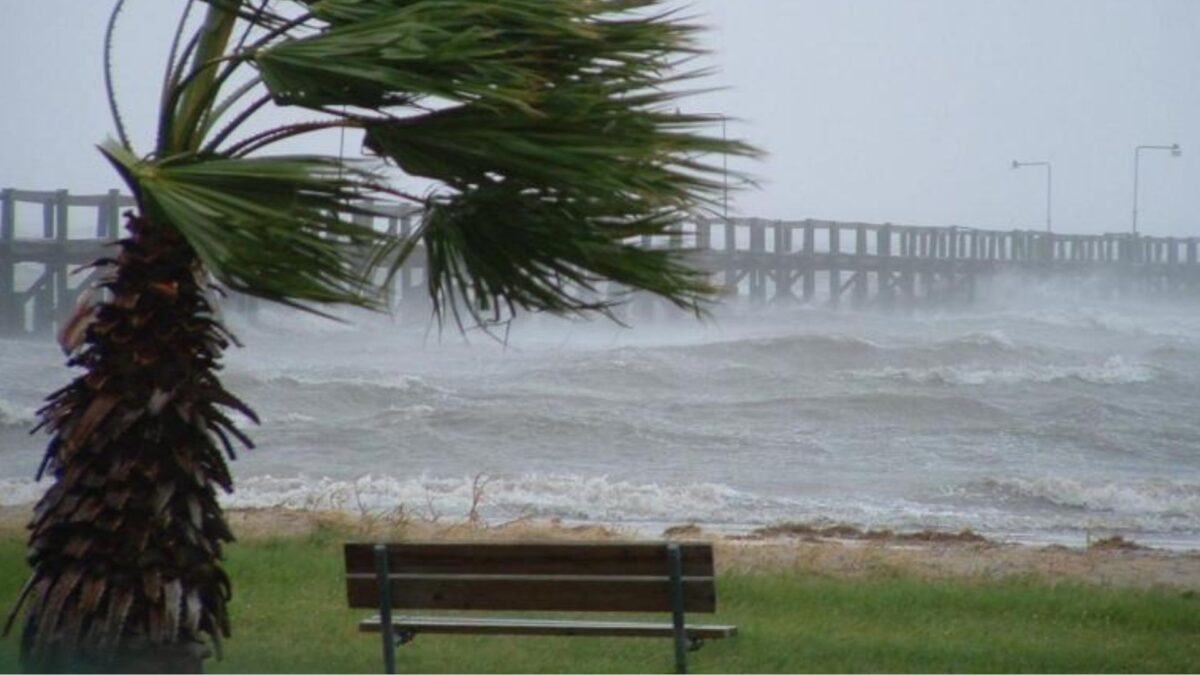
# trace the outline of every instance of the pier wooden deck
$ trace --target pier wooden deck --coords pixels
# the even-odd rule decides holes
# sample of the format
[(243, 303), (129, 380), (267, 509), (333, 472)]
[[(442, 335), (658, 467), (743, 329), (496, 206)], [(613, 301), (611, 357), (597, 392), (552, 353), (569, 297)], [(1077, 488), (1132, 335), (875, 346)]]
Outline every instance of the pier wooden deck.
[[(643, 239), (644, 246), (683, 246), (696, 249), (694, 260), (726, 294), (758, 302), (787, 301), (857, 306), (904, 307), (971, 302), (989, 280), (1002, 272), (1040, 279), (1059, 277), (1087, 280), (1089, 288), (1105, 294), (1139, 294), (1200, 299), (1200, 237), (1150, 237), (1119, 233), (1084, 235), (1025, 230), (988, 230), (954, 226), (936, 227), (809, 220), (798, 221), (734, 218), (700, 219), (686, 224), (679, 235)], [(73, 195), (64, 190), (36, 191), (0, 190), (0, 334), (50, 334), (74, 306), (79, 293), (92, 278), (73, 272), (105, 253), (105, 244), (119, 236), (120, 211), (133, 206), (133, 200), (113, 190), (100, 195)], [(396, 280), (395, 295), (399, 302), (424, 302), (423, 257), (419, 248)], [(416, 226), (417, 210), (402, 205), (377, 204), (373, 227), (407, 235)]]

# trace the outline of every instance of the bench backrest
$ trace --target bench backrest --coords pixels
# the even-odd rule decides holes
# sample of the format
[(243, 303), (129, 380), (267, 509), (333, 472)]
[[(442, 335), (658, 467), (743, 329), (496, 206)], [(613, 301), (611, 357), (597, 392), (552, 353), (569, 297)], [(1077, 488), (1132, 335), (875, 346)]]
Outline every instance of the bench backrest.
[[(487, 544), (409, 543), (386, 545), (391, 607), (408, 609), (655, 612), (672, 610), (668, 551), (666, 542), (634, 543), (586, 543)], [(684, 611), (715, 613), (716, 600), (712, 546), (706, 543), (680, 543)], [(375, 544), (345, 544), (348, 601), (352, 608), (379, 608), (381, 590), (376, 571)]]

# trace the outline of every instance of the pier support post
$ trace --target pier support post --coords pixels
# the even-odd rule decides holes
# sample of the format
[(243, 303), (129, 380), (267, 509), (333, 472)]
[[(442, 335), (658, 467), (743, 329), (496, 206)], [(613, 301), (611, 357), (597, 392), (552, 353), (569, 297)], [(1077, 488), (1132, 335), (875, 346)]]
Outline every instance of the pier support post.
[(837, 223), (831, 221), (828, 225), (829, 251), (830, 260), (829, 273), (830, 304), (835, 307), (839, 305), (842, 290), (840, 269), (838, 259), (840, 255), (839, 227)]
[(854, 307), (862, 307), (866, 302), (869, 294), (867, 261), (868, 245), (867, 227), (860, 223), (855, 229), (855, 252), (853, 298)]
[(876, 252), (878, 258), (877, 281), (877, 292), (882, 306), (890, 308), (894, 303), (894, 283), (891, 266), (892, 234), (892, 228), (890, 224), (885, 224), (877, 231)]
[(804, 265), (803, 274), (803, 300), (810, 303), (815, 295), (815, 235), (813, 223), (807, 219), (804, 223), (803, 246)]
[(754, 302), (763, 302), (766, 298), (766, 281), (768, 261), (766, 259), (766, 248), (765, 223), (759, 219), (753, 218), (750, 222), (750, 267), (749, 271), (750, 287), (750, 299)]
[(775, 285), (773, 300), (778, 301), (790, 301), (795, 299), (792, 287), (795, 280), (792, 271), (794, 267), (794, 256), (792, 252), (793, 241), (791, 226), (783, 221), (777, 219), (774, 223), (774, 252), (775, 264), (773, 272)]
[(55, 316), (57, 320), (57, 325), (63, 325), (74, 309), (74, 295), (69, 287), (70, 269), (67, 253), (67, 244), (69, 237), (69, 198), (68, 191), (64, 189), (57, 191), (55, 196), (56, 244), (54, 267), (54, 288)]
[(13, 248), (15, 235), (15, 210), (14, 189), (4, 189), (0, 194), (0, 335), (8, 335), (15, 334), (23, 330), (23, 321), (18, 322), (17, 307), (15, 295), (15, 260)]

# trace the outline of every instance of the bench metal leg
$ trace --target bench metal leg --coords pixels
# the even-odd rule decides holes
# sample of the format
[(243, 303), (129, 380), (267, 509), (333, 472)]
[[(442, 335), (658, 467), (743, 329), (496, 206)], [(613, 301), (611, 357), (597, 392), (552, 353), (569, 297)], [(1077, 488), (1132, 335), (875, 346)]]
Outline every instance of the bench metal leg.
[(384, 667), (384, 672), (390, 675), (396, 673), (395, 662), (395, 637), (392, 627), (392, 605), (390, 587), (390, 578), (387, 549), (382, 543), (374, 546), (377, 579), (379, 587), (380, 617)]
[(670, 543), (667, 549), (670, 580), (670, 592), (671, 596), (676, 668), (677, 673), (687, 675), (687, 639), (685, 630), (684, 601), (682, 582), (682, 564), (680, 546), (675, 543)]

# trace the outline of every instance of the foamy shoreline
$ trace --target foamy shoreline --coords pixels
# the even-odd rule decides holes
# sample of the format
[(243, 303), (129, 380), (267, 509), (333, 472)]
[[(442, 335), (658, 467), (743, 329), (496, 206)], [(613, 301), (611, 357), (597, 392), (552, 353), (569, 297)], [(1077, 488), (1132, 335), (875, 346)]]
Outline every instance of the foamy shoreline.
[[(823, 528), (804, 526), (765, 528), (751, 535), (722, 533), (693, 525), (678, 525), (656, 534), (629, 528), (526, 518), (493, 524), (477, 517), (433, 521), (321, 511), (272, 508), (228, 509), (227, 515), (236, 535), (245, 542), (278, 536), (302, 537), (325, 531), (347, 539), (388, 540), (404, 539), (498, 541), (533, 540), (615, 540), (668, 538), (711, 541), (716, 549), (718, 570), (723, 573), (796, 573), (858, 578), (873, 577), (912, 577), (949, 580), (985, 581), (1012, 578), (1033, 578), (1052, 583), (1082, 583), (1124, 587), (1168, 587), (1193, 592), (1200, 589), (1200, 551), (1176, 551), (1116, 545), (1073, 548), (1056, 544), (1000, 543), (974, 535), (935, 532), (899, 534), (870, 533), (846, 526)], [(31, 511), (30, 506), (0, 506), (0, 536), (22, 536)]]

